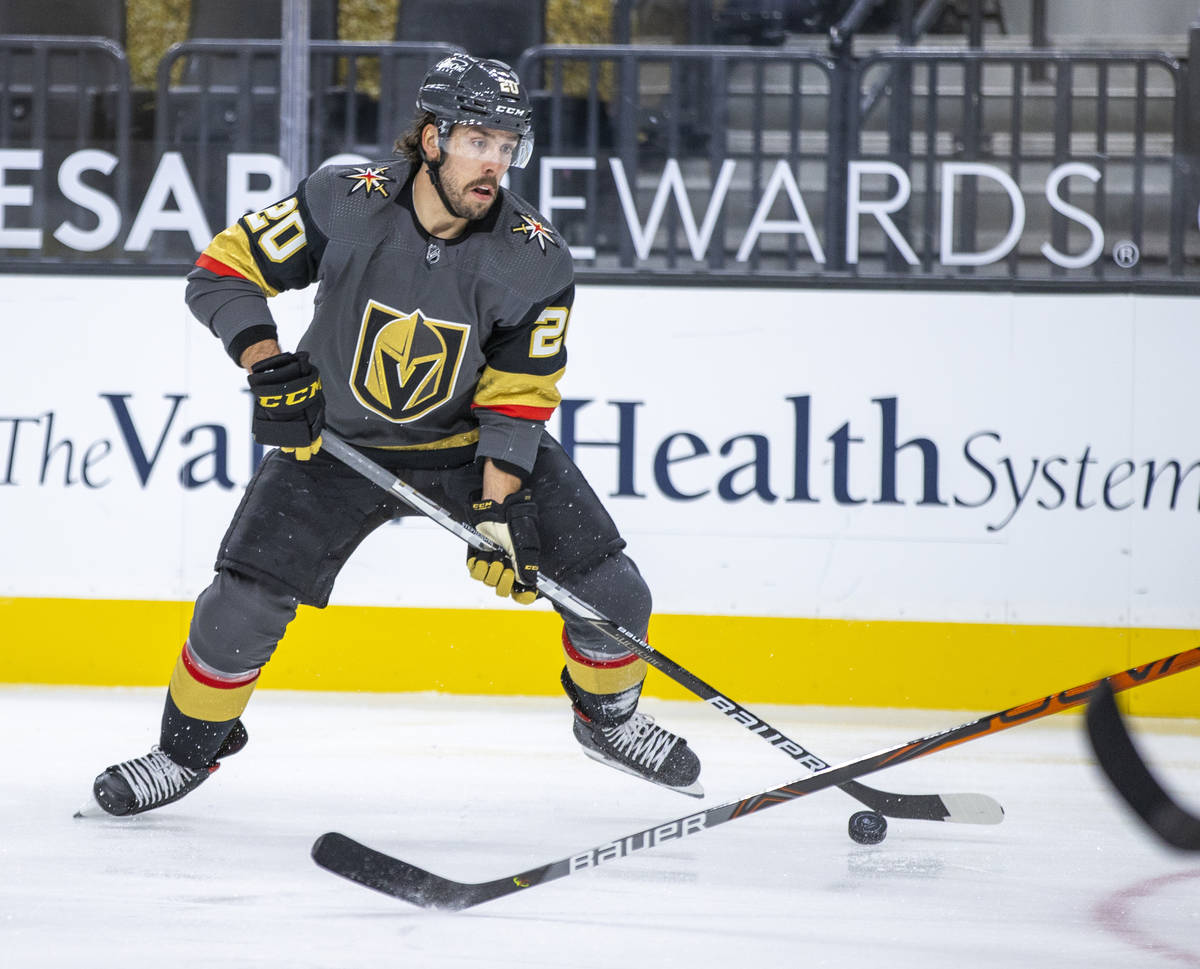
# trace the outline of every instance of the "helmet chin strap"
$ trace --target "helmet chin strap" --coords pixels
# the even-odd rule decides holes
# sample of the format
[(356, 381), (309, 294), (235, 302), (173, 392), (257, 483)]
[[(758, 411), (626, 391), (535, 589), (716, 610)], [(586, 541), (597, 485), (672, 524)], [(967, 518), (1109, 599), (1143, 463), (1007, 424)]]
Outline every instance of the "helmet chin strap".
[(442, 163), (441, 157), (435, 162), (428, 157), (422, 147), (421, 156), (428, 169), (430, 179), (442, 204), (449, 214), (458, 219), (470, 220), (470, 217), (456, 210), (446, 193), (441, 182), (439, 169)]

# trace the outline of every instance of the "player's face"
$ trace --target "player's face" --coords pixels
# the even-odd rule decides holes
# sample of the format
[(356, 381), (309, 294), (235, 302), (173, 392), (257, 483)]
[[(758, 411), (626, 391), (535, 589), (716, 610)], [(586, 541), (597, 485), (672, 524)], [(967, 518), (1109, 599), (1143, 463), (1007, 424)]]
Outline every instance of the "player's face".
[(500, 180), (511, 164), (518, 142), (517, 135), (496, 129), (471, 125), (455, 125), (443, 147), (444, 157), (440, 170), (440, 177), (443, 190), (457, 211), (473, 221), (486, 216), (498, 196)]

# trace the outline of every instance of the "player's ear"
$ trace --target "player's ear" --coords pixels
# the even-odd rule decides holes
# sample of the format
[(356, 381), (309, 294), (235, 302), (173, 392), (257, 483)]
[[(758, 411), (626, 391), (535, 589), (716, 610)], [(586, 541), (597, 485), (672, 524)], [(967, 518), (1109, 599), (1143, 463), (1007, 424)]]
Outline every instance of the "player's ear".
[(440, 159), (439, 133), (436, 124), (428, 123), (421, 129), (421, 143), (423, 158), (437, 163)]

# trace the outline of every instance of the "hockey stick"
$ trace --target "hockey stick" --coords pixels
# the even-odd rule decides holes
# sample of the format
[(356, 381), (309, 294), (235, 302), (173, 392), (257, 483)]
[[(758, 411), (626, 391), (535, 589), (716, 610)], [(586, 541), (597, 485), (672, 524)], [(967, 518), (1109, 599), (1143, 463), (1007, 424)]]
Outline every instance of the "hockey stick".
[[(1085, 703), (1103, 683), (1103, 679), (1049, 695), (892, 748), (887, 749), (801, 779), (660, 824), (655, 825), (544, 865), (481, 883), (464, 883), (445, 878), (363, 845), (335, 831), (318, 837), (311, 853), (317, 865), (357, 883), (424, 908), (457, 911), (584, 871), (666, 842), (674, 841), (861, 776), (1054, 714)], [(1118, 692), (1200, 666), (1200, 648), (1195, 648), (1111, 676), (1112, 689)]]
[[(608, 618), (542, 573), (536, 587), (543, 596), (591, 625), (729, 717), (814, 772), (826, 771), (829, 764), (649, 645), (633, 633)], [(882, 791), (848, 780), (841, 789), (880, 814), (893, 818), (985, 824), (999, 823), (1003, 818), (1003, 807), (988, 795), (967, 793), (906, 795)], [(324, 447), (336, 458), (477, 549), (490, 551), (499, 548), (472, 528), (456, 520), (449, 512), (353, 448), (328, 429), (323, 431)]]
[(1088, 706), (1086, 720), (1088, 736), (1100, 766), (1116, 790), (1157, 836), (1169, 845), (1187, 851), (1200, 851), (1200, 817), (1190, 813), (1172, 799), (1158, 782), (1139, 753), (1118, 710), (1112, 687), (1103, 682), (1096, 690)]

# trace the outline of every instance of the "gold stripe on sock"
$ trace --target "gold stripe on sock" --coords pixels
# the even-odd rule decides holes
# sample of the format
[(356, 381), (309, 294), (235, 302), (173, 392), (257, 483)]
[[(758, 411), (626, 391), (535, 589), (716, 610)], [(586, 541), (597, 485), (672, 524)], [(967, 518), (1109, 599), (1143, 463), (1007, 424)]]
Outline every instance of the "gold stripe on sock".
[(170, 680), (169, 693), (176, 706), (185, 715), (196, 719), (221, 722), (238, 718), (245, 709), (256, 684), (257, 679), (236, 687), (226, 688), (207, 685), (197, 680), (190, 672), (181, 656), (176, 664)]
[(569, 677), (577, 686), (588, 693), (604, 695), (618, 693), (637, 685), (645, 679), (648, 667), (645, 661), (632, 654), (617, 661), (599, 662), (587, 659), (575, 650), (564, 637), (564, 650)]

